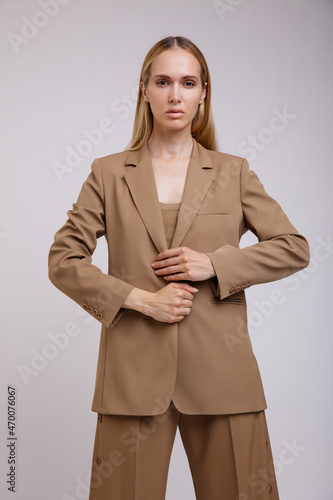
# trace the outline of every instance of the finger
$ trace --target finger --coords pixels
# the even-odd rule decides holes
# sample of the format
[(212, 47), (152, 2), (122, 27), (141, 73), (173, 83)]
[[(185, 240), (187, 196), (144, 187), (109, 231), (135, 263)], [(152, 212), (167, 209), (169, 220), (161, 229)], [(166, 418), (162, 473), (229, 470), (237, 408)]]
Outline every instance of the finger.
[(163, 275), (175, 273), (183, 272), (183, 270), (181, 265), (173, 265), (175, 266), (170, 266), (159, 269), (155, 269), (155, 274), (160, 276)]
[[(177, 316), (185, 316), (189, 315), (191, 311), (191, 308), (186, 306), (182, 306), (184, 307), (180, 308), (178, 314), (177, 312)], [(187, 313), (188, 310), (188, 314)]]
[(199, 291), (200, 290), (187, 283), (174, 283), (175, 286), (182, 288), (187, 291), (190, 292), (195, 293)]
[(179, 255), (181, 251), (180, 247), (176, 247), (178, 248), (167, 249), (163, 251), (159, 254), (157, 255), (156, 260), (161, 260), (165, 259)]
[(179, 311), (178, 315), (176, 316), (184, 316), (184, 317), (189, 315), (191, 311), (191, 307), (185, 306), (183, 306)]
[(163, 276), (163, 280), (164, 279), (168, 281), (172, 281), (177, 280), (175, 281), (181, 280), (185, 280), (189, 278), (183, 273), (179, 273), (177, 274), (172, 274), (165, 276)]
[(181, 293), (182, 293), (181, 297), (183, 301), (191, 301), (194, 297), (194, 295), (186, 290), (185, 289), (181, 289)]
[(157, 269), (162, 268), (166, 266), (170, 266), (174, 265), (179, 264), (179, 257), (172, 257), (174, 258), (170, 258), (157, 261), (151, 264), (154, 269)]
[(192, 301), (194, 297), (194, 295), (188, 292), (185, 292), (182, 298), (185, 305), (185, 302)]
[(194, 303), (190, 300), (186, 299), (184, 299), (182, 304), (181, 307), (181, 311), (184, 307), (187, 308), (191, 308), (193, 304)]
[(168, 322), (171, 324), (175, 322), (179, 322), (183, 320), (185, 317), (185, 315), (179, 315), (173, 320)]

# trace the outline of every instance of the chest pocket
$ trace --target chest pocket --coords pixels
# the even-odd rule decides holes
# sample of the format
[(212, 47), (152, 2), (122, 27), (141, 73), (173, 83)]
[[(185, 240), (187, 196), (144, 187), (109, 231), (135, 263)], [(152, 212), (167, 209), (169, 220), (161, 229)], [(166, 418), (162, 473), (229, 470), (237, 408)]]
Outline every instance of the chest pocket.
[(227, 215), (231, 213), (231, 198), (210, 198), (208, 197), (204, 199), (201, 207), (196, 216), (213, 215)]

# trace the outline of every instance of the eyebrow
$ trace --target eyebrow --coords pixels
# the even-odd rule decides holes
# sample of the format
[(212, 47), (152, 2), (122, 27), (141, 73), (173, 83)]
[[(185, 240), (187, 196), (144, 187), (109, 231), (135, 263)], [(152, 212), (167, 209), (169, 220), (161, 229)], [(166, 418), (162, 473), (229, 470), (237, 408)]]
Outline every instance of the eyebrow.
[[(170, 76), (163, 74), (157, 74), (159, 75), (155, 75), (154, 78), (159, 78), (170, 79)], [(193, 79), (198, 80), (198, 78), (194, 75), (186, 75), (181, 78), (183, 79)]]

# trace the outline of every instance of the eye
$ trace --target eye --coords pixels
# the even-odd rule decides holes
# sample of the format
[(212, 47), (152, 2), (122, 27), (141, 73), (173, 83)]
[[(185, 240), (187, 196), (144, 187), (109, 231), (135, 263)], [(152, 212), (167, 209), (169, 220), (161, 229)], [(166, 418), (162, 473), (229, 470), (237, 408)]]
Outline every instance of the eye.
[(165, 86), (167, 83), (167, 81), (165, 80), (160, 80), (156, 82), (157, 84), (157, 85), (161, 86)]
[(185, 86), (190, 88), (196, 85), (195, 84), (193, 81), (186, 81), (185, 84)]

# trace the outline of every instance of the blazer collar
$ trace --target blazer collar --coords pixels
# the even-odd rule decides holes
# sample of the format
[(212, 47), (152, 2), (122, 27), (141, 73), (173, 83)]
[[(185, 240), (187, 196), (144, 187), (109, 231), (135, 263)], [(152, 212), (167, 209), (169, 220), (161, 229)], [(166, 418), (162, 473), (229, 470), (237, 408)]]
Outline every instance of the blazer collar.
[[(147, 144), (141, 148), (130, 152), (125, 161), (125, 165), (135, 167), (126, 169), (124, 176), (138, 211), (159, 253), (168, 248), (166, 240), (162, 214), (159, 202), (153, 167)], [(184, 189), (176, 226), (170, 249), (180, 246), (190, 228), (199, 209), (214, 178), (214, 166), (208, 151), (193, 138), (193, 148), (187, 172)]]

